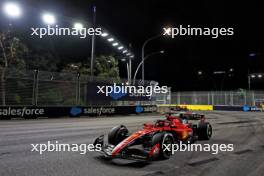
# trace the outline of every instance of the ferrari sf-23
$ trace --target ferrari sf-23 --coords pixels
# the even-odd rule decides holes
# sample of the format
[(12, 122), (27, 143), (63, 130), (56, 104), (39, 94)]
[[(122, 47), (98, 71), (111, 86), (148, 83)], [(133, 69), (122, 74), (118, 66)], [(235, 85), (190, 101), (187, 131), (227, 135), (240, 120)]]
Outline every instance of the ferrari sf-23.
[[(134, 133), (130, 134), (127, 128), (123, 125), (117, 126), (111, 129), (107, 137), (103, 135), (94, 140), (94, 145), (101, 144), (101, 153), (107, 158), (111, 159), (116, 158), (130, 159), (137, 160), (146, 160), (150, 161), (160, 159), (169, 159), (172, 154), (172, 150), (164, 150), (166, 146), (171, 146), (175, 144), (184, 143), (189, 144), (193, 143), (198, 140), (209, 140), (212, 135), (212, 127), (210, 123), (206, 121), (204, 115), (199, 115), (200, 118), (196, 124), (190, 121), (186, 116), (191, 114), (178, 114), (176, 115), (168, 114), (164, 120), (158, 120), (153, 123), (145, 123), (142, 130), (140, 130)], [(108, 138), (108, 144), (105, 144), (105, 139), (103, 138)], [(198, 115), (195, 115), (196, 118), (192, 118), (197, 120)]]

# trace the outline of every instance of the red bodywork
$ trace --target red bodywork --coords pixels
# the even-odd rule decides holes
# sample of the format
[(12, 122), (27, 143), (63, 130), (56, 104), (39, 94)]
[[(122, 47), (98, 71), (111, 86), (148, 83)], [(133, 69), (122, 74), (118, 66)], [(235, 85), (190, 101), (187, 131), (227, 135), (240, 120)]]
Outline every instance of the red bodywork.
[(181, 119), (175, 116), (167, 116), (166, 120), (158, 120), (156, 123), (152, 124), (144, 124), (144, 125), (143, 129), (134, 133), (125, 139), (115, 147), (112, 151), (112, 157), (114, 157), (118, 154), (126, 147), (131, 144), (136, 140), (141, 137), (148, 134), (158, 132), (162, 132), (164, 131), (169, 132), (177, 136), (174, 136), (179, 140), (184, 141), (188, 139), (189, 135), (193, 133), (193, 131), (189, 124), (184, 124)]

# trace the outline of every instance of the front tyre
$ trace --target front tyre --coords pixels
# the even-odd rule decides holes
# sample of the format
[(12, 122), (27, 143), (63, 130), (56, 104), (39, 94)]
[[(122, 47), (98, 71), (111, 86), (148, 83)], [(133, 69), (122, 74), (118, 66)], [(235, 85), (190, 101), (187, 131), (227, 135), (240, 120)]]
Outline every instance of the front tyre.
[(165, 133), (162, 140), (161, 150), (160, 157), (162, 159), (169, 159), (172, 154), (172, 146), (174, 142), (173, 140), (173, 136), (169, 133)]
[(172, 145), (174, 144), (174, 140), (172, 134), (163, 132), (165, 133), (158, 133), (153, 136), (152, 141), (152, 148), (149, 156), (151, 160), (162, 159), (169, 159), (172, 154)]
[(128, 136), (128, 128), (127, 130), (126, 126), (122, 125), (118, 126), (117, 126), (111, 129), (111, 130), (108, 134), (108, 143), (113, 145), (116, 146), (118, 144)]

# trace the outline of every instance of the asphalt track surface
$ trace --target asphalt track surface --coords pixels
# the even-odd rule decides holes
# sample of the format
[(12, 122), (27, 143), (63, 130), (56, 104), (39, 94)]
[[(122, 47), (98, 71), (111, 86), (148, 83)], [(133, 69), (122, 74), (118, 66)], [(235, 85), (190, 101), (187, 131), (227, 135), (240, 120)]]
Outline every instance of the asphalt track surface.
[(238, 176), (236, 175), (260, 176), (264, 176), (264, 113), (250, 112), (218, 112), (205, 112), (207, 118), (213, 126), (214, 132), (211, 141), (202, 141), (198, 143), (234, 144), (234, 152), (224, 152), (214, 155), (209, 152), (178, 152), (168, 160), (157, 161), (149, 163), (143, 162), (122, 160), (118, 159), (110, 161), (102, 159), (98, 153), (94, 152), (89, 152), (85, 155), (81, 155), (77, 152), (47, 152), (41, 155), (36, 152), (31, 152), (32, 147), (31, 144), (42, 143), (47, 143), (47, 141), (58, 141), (61, 143), (92, 143), (95, 137), (108, 132), (114, 126), (120, 124), (125, 124), (131, 132), (141, 128), (144, 122), (150, 122), (156, 119), (160, 119), (160, 116), (135, 116), (103, 118), (80, 118), (72, 119), (68, 118), (56, 119), (18, 120), (4, 121), (0, 121), (0, 176), (54, 176), (85, 176), (150, 176), (169, 175), (195, 176), (199, 175), (204, 176)]

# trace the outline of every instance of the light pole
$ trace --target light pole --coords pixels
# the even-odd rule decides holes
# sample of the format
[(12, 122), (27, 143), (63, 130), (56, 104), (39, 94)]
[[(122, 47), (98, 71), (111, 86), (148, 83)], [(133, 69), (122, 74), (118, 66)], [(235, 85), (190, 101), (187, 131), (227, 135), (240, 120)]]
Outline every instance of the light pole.
[(221, 82), (221, 88), (220, 86), (221, 90), (220, 88), (221, 92), (223, 89), (225, 80), (227, 75), (230, 77), (234, 76), (233, 75), (234, 70), (235, 69), (231, 68), (226, 72), (225, 71), (224, 76)]
[(248, 88), (249, 92), (251, 88), (251, 76), (254, 76), (252, 75), (248, 75)]
[(158, 54), (163, 54), (164, 53), (163, 49), (162, 51), (154, 52), (148, 55), (144, 58), (143, 59), (139, 64), (135, 72), (133, 79), (133, 84), (135, 84), (136, 77), (139, 69), (141, 66), (142, 65), (143, 66), (145, 60), (149, 58), (151, 56)]
[(141, 60), (142, 64), (142, 81), (144, 82), (145, 76), (144, 73), (145, 73), (144, 69), (145, 71), (144, 65), (145, 55), (144, 51), (145, 53), (145, 46), (151, 41), (155, 39), (160, 37), (161, 35), (162, 37), (162, 34), (158, 34), (158, 35), (153, 36), (147, 39), (144, 43), (142, 47), (142, 57), (141, 55), (142, 61)]
[[(91, 62), (90, 67), (91, 71), (90, 69), (91, 73), (91, 78), (93, 81), (94, 72), (94, 67), (93, 69), (94, 65), (95, 47), (95, 35), (92, 35), (92, 41), (91, 56)], [(93, 28), (97, 27), (96, 26), (96, 6), (93, 6)]]
[(127, 58), (120, 59), (122, 60), (120, 61), (126, 62), (127, 72), (127, 80), (130, 85), (132, 82), (132, 60), (134, 57), (134, 55), (132, 55)]
[(127, 80), (129, 83), (130, 78), (130, 74), (129, 65), (129, 61), (128, 63), (127, 58), (123, 58), (120, 60), (126, 64), (127, 74)]
[(128, 66), (129, 64), (129, 84), (133, 83), (132, 82), (132, 60), (134, 57), (134, 55), (133, 55), (129, 57)]

